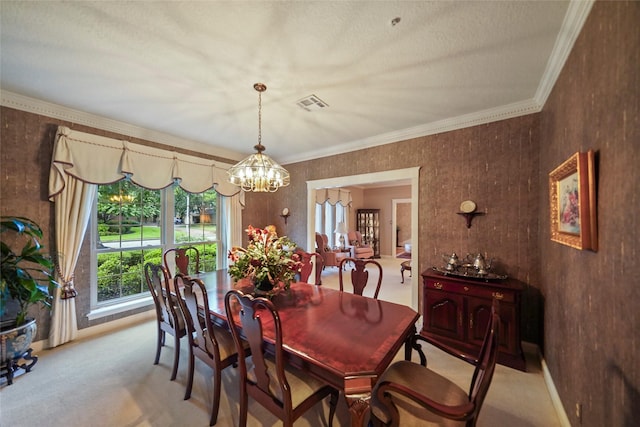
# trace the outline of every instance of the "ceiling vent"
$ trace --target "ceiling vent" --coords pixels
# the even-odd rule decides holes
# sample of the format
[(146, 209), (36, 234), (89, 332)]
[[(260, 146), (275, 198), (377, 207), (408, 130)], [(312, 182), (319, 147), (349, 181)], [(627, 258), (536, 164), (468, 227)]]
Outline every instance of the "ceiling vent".
[(321, 110), (322, 109), (328, 107), (328, 104), (323, 101), (315, 95), (311, 95), (301, 99), (297, 101), (297, 105), (303, 109), (307, 111)]

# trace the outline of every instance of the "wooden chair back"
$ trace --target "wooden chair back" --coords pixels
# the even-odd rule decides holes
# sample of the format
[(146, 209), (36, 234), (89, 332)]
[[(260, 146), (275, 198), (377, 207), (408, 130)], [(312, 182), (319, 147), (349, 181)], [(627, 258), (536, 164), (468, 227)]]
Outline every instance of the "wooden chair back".
[[(241, 400), (239, 426), (246, 427), (248, 406), (247, 395), (251, 397), (283, 421), (283, 426), (293, 426), (293, 422), (312, 406), (328, 395), (332, 396), (331, 405), (330, 426), (334, 415), (338, 391), (301, 371), (291, 376), (292, 384), (285, 372), (295, 368), (286, 366), (286, 361), (284, 356), (282, 327), (278, 311), (270, 300), (260, 297), (256, 298), (237, 290), (230, 290), (225, 297), (225, 307), (231, 331), (238, 353), (238, 366), (240, 374), (240, 394)], [(302, 391), (296, 385), (300, 386), (302, 382), (310, 391), (306, 398), (297, 394), (298, 405), (294, 407), (292, 397), (293, 390)], [(273, 331), (273, 344), (266, 345), (263, 334), (265, 327)], [(246, 340), (251, 352), (251, 359), (246, 359), (247, 353), (243, 346), (242, 337)]]
[(321, 276), (322, 270), (324, 266), (324, 261), (320, 253), (316, 252), (312, 253), (308, 253), (302, 250), (296, 251), (300, 257), (302, 265), (299, 274), (299, 280), (307, 283), (315, 265), (315, 281), (312, 283), (316, 285), (321, 285)]
[(157, 264), (147, 263), (144, 267), (146, 283), (153, 299), (156, 312), (157, 326), (157, 346), (154, 364), (158, 364), (162, 347), (164, 346), (166, 333), (174, 336), (174, 364), (171, 377), (171, 381), (176, 378), (179, 360), (180, 350), (180, 340), (186, 333), (186, 329), (184, 324), (184, 320), (178, 308), (176, 298), (172, 297), (170, 290), (170, 280), (168, 271), (164, 266)]
[[(377, 299), (380, 290), (383, 277), (383, 270), (381, 264), (372, 259), (346, 258), (341, 260), (339, 267), (339, 281), (340, 291), (344, 291), (344, 275), (350, 272), (350, 280), (353, 287), (353, 294), (363, 295), (364, 289), (366, 288), (369, 278), (369, 271), (365, 270), (368, 265), (378, 269), (378, 276), (374, 293), (373, 298)], [(354, 267), (350, 270), (345, 266), (349, 263)]]
[(165, 251), (163, 255), (164, 265), (166, 269), (170, 272), (170, 258), (172, 255), (176, 270), (175, 273), (180, 273), (186, 275), (194, 275), (200, 273), (200, 257), (199, 250), (193, 246), (188, 246), (186, 247), (173, 248)]
[(474, 405), (474, 420), (476, 420), (490, 386), (495, 369), (497, 358), (500, 337), (499, 333), (500, 321), (496, 304), (493, 304), (491, 312), (491, 316), (479, 355), (470, 386), (469, 395), (469, 399)]
[[(399, 361), (391, 365), (380, 378), (372, 393), (372, 425), (376, 427), (381, 426), (422, 425), (428, 421), (438, 425), (451, 424), (455, 421), (464, 422), (467, 427), (475, 426), (494, 374), (498, 350), (500, 321), (497, 308), (494, 303), (491, 311), (491, 315), (480, 352), (477, 358), (471, 358), (464, 354), (449, 353), (475, 366), (468, 395), (450, 380), (445, 378), (422, 365), (408, 361)], [(408, 400), (412, 403), (404, 404)]]
[(198, 358), (213, 369), (213, 395), (211, 412), (210, 425), (216, 425), (219, 408), (221, 385), (221, 373), (223, 369), (237, 362), (237, 352), (230, 333), (226, 330), (213, 324), (211, 316), (205, 314), (210, 312), (206, 287), (200, 279), (189, 277), (178, 272), (174, 279), (174, 289), (181, 289), (184, 297), (178, 298), (179, 306), (184, 315), (189, 345), (189, 357), (188, 380), (184, 400), (189, 399), (192, 391), (194, 370), (194, 357)]

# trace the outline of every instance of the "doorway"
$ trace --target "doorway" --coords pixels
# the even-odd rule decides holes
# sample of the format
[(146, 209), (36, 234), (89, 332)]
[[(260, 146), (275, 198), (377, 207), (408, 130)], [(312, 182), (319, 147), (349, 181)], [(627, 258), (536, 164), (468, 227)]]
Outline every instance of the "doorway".
[(392, 247), (390, 253), (396, 256), (400, 253), (405, 252), (411, 252), (411, 250), (407, 250), (406, 244), (411, 245), (411, 233), (412, 227), (410, 215), (411, 209), (411, 199), (392, 199), (392, 230), (395, 230), (392, 237)]
[[(419, 167), (409, 168), (364, 174), (338, 177), (318, 180), (307, 181), (307, 210), (308, 214), (307, 225), (307, 247), (314, 247), (315, 243), (315, 205), (316, 201), (315, 192), (319, 189), (340, 187), (353, 185), (389, 182), (400, 180), (410, 180), (411, 184), (411, 241), (417, 243), (418, 239), (418, 217), (419, 195)], [(418, 311), (418, 302), (419, 274), (414, 274), (411, 279), (411, 300), (412, 308)], [(419, 249), (417, 244), (412, 244), (411, 259), (412, 265), (418, 265), (418, 258)]]

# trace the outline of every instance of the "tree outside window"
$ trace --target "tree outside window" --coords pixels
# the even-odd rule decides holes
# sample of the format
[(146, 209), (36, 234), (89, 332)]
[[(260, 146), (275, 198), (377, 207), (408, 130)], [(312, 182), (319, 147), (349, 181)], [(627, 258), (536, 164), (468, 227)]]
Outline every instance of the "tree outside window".
[[(190, 194), (178, 187), (173, 187), (163, 190), (147, 190), (128, 181), (121, 181), (108, 185), (99, 185), (96, 205), (97, 221), (97, 246), (95, 250), (97, 262), (97, 305), (145, 296), (148, 291), (143, 270), (144, 265), (149, 262), (157, 264), (163, 263), (162, 254), (168, 247), (194, 246), (200, 251), (200, 271), (212, 271), (216, 269), (217, 244), (217, 193), (212, 190), (198, 194)], [(173, 197), (162, 197), (162, 191), (173, 193)], [(174, 221), (163, 221), (163, 211)], [(164, 200), (173, 201), (163, 209)], [(163, 242), (163, 236), (170, 236), (174, 238)]]

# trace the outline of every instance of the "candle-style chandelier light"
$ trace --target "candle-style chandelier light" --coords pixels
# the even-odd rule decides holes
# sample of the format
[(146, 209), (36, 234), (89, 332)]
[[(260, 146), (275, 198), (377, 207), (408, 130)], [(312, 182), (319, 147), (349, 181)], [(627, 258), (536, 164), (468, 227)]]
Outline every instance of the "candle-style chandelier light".
[(258, 144), (253, 147), (257, 152), (251, 155), (233, 166), (228, 170), (229, 180), (232, 184), (240, 186), (244, 191), (259, 192), (275, 192), (278, 188), (290, 185), (290, 176), (287, 170), (262, 152), (266, 150), (261, 141), (261, 96), (262, 92), (266, 91), (266, 85), (262, 83), (255, 83), (254, 88), (258, 93)]

